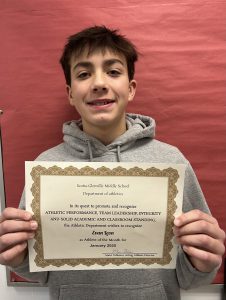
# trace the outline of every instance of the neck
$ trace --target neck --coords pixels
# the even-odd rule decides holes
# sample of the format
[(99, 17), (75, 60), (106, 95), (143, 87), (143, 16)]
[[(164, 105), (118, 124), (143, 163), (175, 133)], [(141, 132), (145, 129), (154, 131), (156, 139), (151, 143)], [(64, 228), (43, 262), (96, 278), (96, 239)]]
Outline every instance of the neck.
[(104, 127), (86, 128), (86, 126), (83, 126), (83, 131), (99, 140), (100, 141), (105, 145), (109, 145), (110, 144), (118, 137), (124, 133), (125, 133), (126, 129), (126, 122), (125, 122), (119, 126), (116, 128), (115, 129), (115, 125), (106, 128)]

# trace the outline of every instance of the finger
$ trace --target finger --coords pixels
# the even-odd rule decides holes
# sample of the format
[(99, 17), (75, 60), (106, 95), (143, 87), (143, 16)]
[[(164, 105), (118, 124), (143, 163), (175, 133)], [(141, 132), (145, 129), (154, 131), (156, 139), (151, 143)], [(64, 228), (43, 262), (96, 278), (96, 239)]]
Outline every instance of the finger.
[(18, 256), (22, 254), (25, 250), (27, 247), (27, 243), (25, 242), (22, 243), (17, 245), (12, 248), (11, 248), (0, 254), (0, 264), (7, 265), (11, 265), (13, 260), (14, 261), (15, 266), (17, 264), (15, 260), (18, 258), (19, 260)]
[(183, 246), (183, 250), (187, 253), (190, 259), (196, 267), (198, 269), (201, 271), (207, 272), (211, 271), (215, 268), (221, 265), (222, 261), (222, 256), (211, 253), (204, 250), (195, 248), (196, 247), (188, 246)]
[(201, 249), (205, 251), (211, 252), (211, 253), (219, 255), (223, 255), (225, 250), (224, 244), (222, 242), (207, 235), (201, 234), (195, 235), (187, 235), (180, 237), (178, 237), (176, 238), (178, 243), (182, 245), (195, 247), (201, 250)]
[(0, 217), (0, 223), (4, 221), (4, 220), (13, 219), (22, 220), (26, 221), (31, 220), (32, 216), (32, 214), (31, 213), (24, 210), (19, 209), (10, 207), (9, 207), (5, 209), (4, 209), (1, 216)]
[(179, 236), (197, 234), (206, 234), (212, 237), (217, 239), (224, 240), (225, 238), (225, 233), (222, 229), (221, 230), (217, 224), (213, 224), (204, 220), (200, 220), (185, 225), (180, 227), (174, 227), (174, 232), (175, 236)]
[(29, 221), (11, 220), (5, 220), (4, 222), (0, 223), (0, 236), (7, 233), (20, 232), (25, 231), (29, 231), (36, 230), (38, 226), (37, 222), (32, 220), (33, 221)]
[(12, 233), (6, 234), (0, 237), (0, 253), (10, 248), (11, 248), (16, 245), (19, 244), (26, 242), (28, 240), (33, 238), (35, 234), (34, 232), (20, 232), (16, 233)]
[(179, 216), (175, 218), (174, 222), (175, 226), (180, 227), (195, 221), (203, 220), (213, 224), (218, 224), (217, 220), (213, 217), (212, 216), (205, 213), (199, 210), (192, 210)]

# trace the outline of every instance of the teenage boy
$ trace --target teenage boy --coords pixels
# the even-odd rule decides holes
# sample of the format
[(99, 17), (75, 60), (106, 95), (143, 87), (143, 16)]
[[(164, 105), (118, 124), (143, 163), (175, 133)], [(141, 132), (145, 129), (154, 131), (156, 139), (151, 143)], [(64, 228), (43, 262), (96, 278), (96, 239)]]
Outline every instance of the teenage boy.
[(21, 201), (20, 209), (6, 208), (1, 215), (0, 224), (0, 263), (10, 266), (14, 271), (28, 279), (38, 280), (43, 283), (48, 283), (51, 299), (124, 299), (153, 299), (158, 300), (165, 299), (180, 300), (180, 288), (186, 289), (210, 283), (213, 279), (221, 263), (224, 250), (224, 243), (225, 233), (219, 227), (218, 223), (210, 214), (206, 203), (194, 173), (189, 163), (177, 148), (158, 141), (154, 139), (155, 124), (154, 120), (146, 116), (125, 113), (128, 102), (133, 100), (136, 89), (136, 83), (134, 79), (134, 64), (137, 59), (137, 53), (133, 44), (124, 37), (113, 31), (103, 26), (96, 26), (84, 30), (70, 37), (65, 47), (60, 61), (65, 74), (68, 96), (70, 104), (75, 107), (81, 116), (80, 120), (67, 122), (63, 127), (64, 139), (63, 143), (41, 154), (36, 160), (49, 161), (90, 161), (101, 162), (108, 161), (170, 163), (181, 163), (186, 164), (185, 182), (183, 204), (183, 214), (175, 219), (174, 233), (178, 243), (179, 250), (176, 269), (91, 270), (87, 271), (63, 271), (30, 273), (28, 268), (27, 245), (27, 240), (33, 238), (37, 226), (36, 222), (31, 220), (31, 214), (25, 211), (24, 196)]

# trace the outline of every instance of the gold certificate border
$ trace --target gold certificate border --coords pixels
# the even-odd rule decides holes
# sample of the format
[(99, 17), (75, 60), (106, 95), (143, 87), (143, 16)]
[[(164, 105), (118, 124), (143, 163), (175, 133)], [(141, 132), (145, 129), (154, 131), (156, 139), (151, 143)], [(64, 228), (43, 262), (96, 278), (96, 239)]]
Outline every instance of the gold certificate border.
[[(159, 264), (163, 266), (170, 263), (172, 259), (170, 253), (172, 249), (173, 227), (174, 214), (177, 207), (175, 200), (175, 198), (178, 192), (176, 185), (179, 175), (177, 170), (171, 167), (161, 170), (157, 168), (153, 167), (146, 169), (145, 170), (139, 167), (135, 167), (128, 169), (126, 169), (120, 166), (112, 169), (103, 166), (99, 168), (95, 169), (89, 166), (84, 167), (80, 169), (70, 166), (63, 169), (57, 166), (53, 166), (48, 168), (39, 165), (32, 168), (31, 175), (33, 182), (31, 189), (32, 194), (34, 198), (33, 198), (31, 206), (34, 214), (34, 218), (38, 223), (38, 230), (36, 231), (34, 248), (37, 254), (34, 260), (37, 266), (44, 268), (51, 265), (56, 267), (60, 267), (66, 264), (73, 267), (80, 265), (91, 266), (95, 264), (102, 266), (105, 266), (111, 264), (118, 266), (126, 263), (133, 266), (141, 263), (148, 266), (155, 263)], [(161, 177), (168, 177), (168, 193), (167, 216), (163, 252), (163, 257), (159, 258), (125, 258), (127, 257), (120, 258), (116, 257), (102, 258), (56, 259), (45, 259), (43, 253), (43, 249), (42, 228), (40, 210), (40, 179), (42, 175), (69, 176), (138, 176)]]

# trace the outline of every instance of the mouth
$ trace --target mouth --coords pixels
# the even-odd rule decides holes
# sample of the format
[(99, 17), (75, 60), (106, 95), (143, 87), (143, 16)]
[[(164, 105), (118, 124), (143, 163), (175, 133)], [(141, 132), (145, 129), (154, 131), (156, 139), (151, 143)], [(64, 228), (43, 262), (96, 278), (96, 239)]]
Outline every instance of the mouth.
[(88, 105), (93, 106), (106, 106), (115, 102), (115, 100), (111, 99), (97, 99), (87, 102)]

